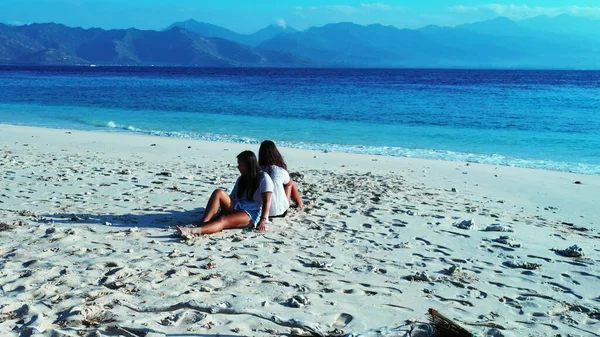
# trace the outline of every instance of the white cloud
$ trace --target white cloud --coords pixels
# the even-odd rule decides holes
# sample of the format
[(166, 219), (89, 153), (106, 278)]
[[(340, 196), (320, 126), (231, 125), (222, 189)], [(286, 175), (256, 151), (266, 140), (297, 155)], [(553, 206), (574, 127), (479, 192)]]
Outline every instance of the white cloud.
[(392, 7), (386, 4), (378, 3), (361, 3), (360, 6), (361, 8), (373, 10), (381, 10), (388, 11), (392, 9)]
[(489, 14), (508, 17), (512, 19), (523, 19), (541, 15), (556, 16), (562, 14), (568, 14), (578, 16), (600, 16), (600, 7), (586, 7), (574, 6), (552, 7), (539, 7), (541, 6), (532, 7), (525, 5), (518, 5), (512, 4), (508, 5), (498, 4), (485, 4), (487, 5), (469, 6), (461, 6), (463, 5), (449, 7), (448, 11), (452, 13), (463, 14)]
[(336, 12), (346, 15), (351, 15), (354, 13), (355, 9), (354, 7), (342, 5), (335, 5), (331, 6), (325, 6), (326, 9)]
[(569, 6), (566, 11), (565, 14), (577, 15), (580, 16), (600, 16), (600, 7), (585, 7), (573, 6)]
[(276, 25), (285, 29), (287, 27), (286, 23), (284, 19), (278, 18), (280, 19), (276, 19), (275, 22)]

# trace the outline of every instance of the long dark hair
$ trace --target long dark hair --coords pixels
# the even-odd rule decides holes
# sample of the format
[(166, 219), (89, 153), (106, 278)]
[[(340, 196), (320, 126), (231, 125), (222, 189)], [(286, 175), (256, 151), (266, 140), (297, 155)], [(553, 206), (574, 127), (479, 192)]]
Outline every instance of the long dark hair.
[(239, 198), (245, 197), (247, 200), (251, 201), (256, 190), (258, 189), (260, 181), (260, 169), (257, 160), (256, 155), (251, 151), (246, 150), (240, 153), (237, 157), (246, 167), (246, 172), (240, 178), (237, 189), (236, 197)]
[(281, 154), (278, 150), (273, 141), (269, 140), (266, 140), (261, 143), (259, 150), (259, 160), (258, 162), (261, 167), (268, 167), (270, 170), (270, 166), (274, 165), (282, 168), (286, 170), (288, 169)]

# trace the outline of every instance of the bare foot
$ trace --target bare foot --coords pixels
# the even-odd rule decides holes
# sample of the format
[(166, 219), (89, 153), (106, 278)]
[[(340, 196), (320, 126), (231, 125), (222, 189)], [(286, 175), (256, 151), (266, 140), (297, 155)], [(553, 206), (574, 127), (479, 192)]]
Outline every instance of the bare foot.
[(299, 209), (303, 207), (303, 202), (300, 200), (299, 202), (295, 200), (288, 199), (288, 202), (291, 208), (292, 207)]
[(187, 236), (192, 234), (190, 228), (186, 228), (178, 226), (176, 226), (177, 231), (178, 231), (181, 236)]

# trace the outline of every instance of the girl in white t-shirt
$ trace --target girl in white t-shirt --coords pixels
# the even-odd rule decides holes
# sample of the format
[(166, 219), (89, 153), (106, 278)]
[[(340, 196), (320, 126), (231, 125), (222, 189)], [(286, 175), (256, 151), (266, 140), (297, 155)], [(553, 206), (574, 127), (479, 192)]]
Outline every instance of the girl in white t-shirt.
[(284, 216), (290, 205), (290, 200), (296, 203), (299, 209), (303, 204), (296, 185), (287, 171), (287, 166), (284, 161), (282, 156), (273, 142), (269, 140), (266, 140), (261, 143), (259, 151), (259, 164), (262, 170), (270, 176), (274, 185), (269, 212), (269, 216), (273, 217), (280, 216)]
[(229, 196), (223, 189), (218, 189), (213, 192), (208, 202), (200, 227), (189, 228), (177, 226), (177, 230), (181, 235), (198, 234), (212, 234), (227, 229), (253, 227), (260, 231), (265, 231), (271, 200), (271, 195), (274, 189), (273, 183), (269, 175), (260, 170), (255, 154), (251, 151), (244, 151), (237, 156), (238, 168), (241, 175), (237, 180)]

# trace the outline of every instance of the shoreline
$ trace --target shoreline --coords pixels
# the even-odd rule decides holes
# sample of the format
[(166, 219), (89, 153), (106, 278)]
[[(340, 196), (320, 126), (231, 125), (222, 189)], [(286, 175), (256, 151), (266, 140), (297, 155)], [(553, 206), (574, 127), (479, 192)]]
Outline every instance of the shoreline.
[[(211, 314), (189, 309), (167, 312), (139, 313), (129, 307), (165, 306), (192, 301), (237, 311), (252, 311), (319, 324), (324, 331), (340, 330), (356, 334), (380, 327), (399, 327), (395, 335), (407, 332), (406, 320), (426, 321), (427, 308), (434, 308), (472, 332), (483, 336), (498, 328), (504, 336), (555, 336), (557, 332), (578, 336), (600, 335), (600, 307), (597, 287), (600, 274), (598, 207), (600, 203), (600, 176), (470, 163), (279, 148), (292, 172), (300, 173), (297, 184), (307, 206), (269, 224), (266, 234), (243, 230), (231, 230), (186, 241), (174, 236), (174, 226), (188, 224), (200, 216), (213, 188), (231, 188), (236, 179), (235, 156), (244, 149), (258, 152), (258, 144), (223, 143), (119, 133), (54, 129), (1, 125), (0, 160), (2, 167), (0, 202), (1, 274), (0, 331), (7, 336), (30, 332), (48, 336), (69, 336), (94, 332), (103, 337), (119, 331), (151, 331), (154, 337), (175, 334), (205, 334), (270, 336), (291, 333), (290, 329), (247, 315)], [(567, 257), (556, 252), (577, 244), (585, 256)], [(488, 228), (508, 230), (499, 233)]]
[[(403, 157), (309, 150), (281, 147), (279, 146), (291, 171), (315, 169), (324, 170), (387, 173), (399, 170), (421, 184), (430, 183), (439, 187), (473, 190), (489, 189), (493, 186), (496, 194), (503, 198), (513, 198), (522, 190), (529, 191), (537, 189), (536, 197), (539, 201), (531, 206), (546, 207), (556, 204), (567, 204), (568, 199), (578, 199), (579, 193), (590, 196), (595, 189), (600, 191), (600, 175), (594, 175), (548, 170), (455, 161)], [(69, 146), (74, 137), (79, 143), (94, 147), (99, 138), (109, 151), (99, 151), (102, 155), (117, 156), (129, 155), (133, 152), (142, 159), (145, 155), (152, 160), (159, 160), (165, 152), (175, 154), (168, 160), (178, 160), (183, 163), (195, 159), (183, 156), (200, 154), (198, 159), (210, 159), (223, 161), (225, 165), (234, 163), (236, 154), (248, 149), (258, 153), (259, 144), (234, 143), (175, 138), (129, 133), (46, 128), (0, 124), (0, 129), (7, 138), (21, 136), (25, 133), (34, 139), (42, 134), (46, 137), (51, 137), (56, 144), (44, 144), (52, 151)], [(592, 198), (588, 200), (579, 200), (578, 205), (568, 203), (570, 208), (574, 208), (583, 213), (600, 203), (600, 198)], [(500, 185), (490, 181), (500, 176), (505, 179)], [(559, 182), (557, 186), (548, 186), (544, 183), (549, 180)], [(125, 148), (118, 148), (124, 143), (129, 145)], [(557, 194), (556, 188), (565, 189)], [(521, 177), (527, 177), (526, 181), (520, 181)], [(578, 181), (583, 184), (573, 186)]]
[[(361, 155), (381, 157), (389, 157), (413, 159), (418, 159), (487, 165), (498, 167), (513, 167), (527, 169), (580, 174), (588, 176), (600, 176), (600, 164), (581, 163), (530, 158), (526, 159), (500, 154), (487, 154), (420, 148), (407, 148), (391, 146), (365, 146), (371, 153), (360, 153), (362, 145), (350, 144), (318, 143), (310, 143), (287, 141), (277, 142), (282, 147), (306, 151), (311, 151), (323, 153), (339, 153), (351, 155)], [(185, 131), (162, 131), (139, 129), (134, 126), (128, 126), (116, 124), (112, 120), (102, 126), (94, 124), (97, 129), (91, 129), (91, 125), (86, 124), (88, 129), (73, 128), (57, 126), (33, 126), (10, 124), (0, 124), (5, 126), (26, 127), (67, 131), (118, 134), (176, 139), (214, 143), (224, 146), (224, 144), (245, 144), (249, 146), (260, 144), (261, 139), (257, 139), (250, 136), (238, 137), (215, 134), (204, 139), (192, 137)], [(237, 138), (246, 140), (246, 142), (236, 141)], [(374, 153), (381, 150), (386, 153)]]

